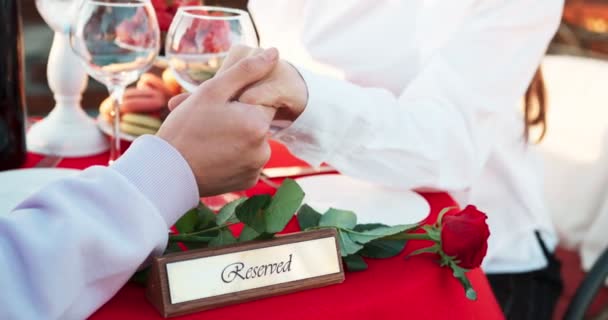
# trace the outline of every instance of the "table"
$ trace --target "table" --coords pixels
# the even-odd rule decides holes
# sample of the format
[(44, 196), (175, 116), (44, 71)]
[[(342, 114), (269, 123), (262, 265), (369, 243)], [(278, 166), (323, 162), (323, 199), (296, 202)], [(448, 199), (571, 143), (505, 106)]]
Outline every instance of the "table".
[[(476, 301), (467, 301), (462, 287), (447, 268), (440, 268), (436, 261), (436, 257), (428, 254), (405, 259), (406, 255), (414, 250), (429, 245), (428, 241), (410, 240), (402, 254), (394, 258), (378, 260), (367, 259), (369, 269), (362, 272), (347, 272), (345, 283), (226, 307), (175, 318), (176, 319), (259, 319), (407, 319), (504, 319), (482, 269), (471, 270), (469, 277), (480, 298)], [(162, 319), (159, 314), (145, 298), (144, 288), (136, 284), (128, 283), (106, 304), (99, 309), (90, 319), (98, 320), (105, 319)], [(424, 198), (430, 203), (431, 211), (427, 221), (431, 223), (435, 221), (439, 211), (445, 207), (457, 205), (447, 193), (423, 193)], [(271, 141), (273, 155), (267, 166), (271, 167), (303, 164), (300, 160), (296, 159), (280, 144)], [(107, 161), (107, 154), (83, 158), (64, 159), (58, 167), (82, 169), (95, 164), (104, 165)], [(255, 187), (247, 191), (247, 195), (271, 193), (274, 189), (259, 182)], [(30, 167), (36, 164), (43, 156), (29, 153), (25, 167)], [(286, 228), (286, 232), (298, 231), (298, 225), (294, 218)]]

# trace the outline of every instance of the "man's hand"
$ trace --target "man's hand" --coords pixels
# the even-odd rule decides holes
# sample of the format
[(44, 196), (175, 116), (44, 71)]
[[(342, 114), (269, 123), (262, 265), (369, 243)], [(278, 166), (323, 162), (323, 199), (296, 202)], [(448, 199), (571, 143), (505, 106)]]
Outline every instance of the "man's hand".
[(190, 95), (180, 95), (172, 99), (168, 104), (174, 107), (179, 104), (179, 108), (175, 109), (164, 122), (157, 135), (167, 141), (179, 151), (189, 164), (196, 178), (201, 196), (213, 195), (230, 191), (246, 189), (256, 183), (261, 169), (270, 157), (270, 148), (267, 141), (267, 133), (275, 112), (274, 108), (246, 104), (241, 102), (232, 102), (233, 98), (245, 88), (267, 76), (276, 66), (278, 59), (278, 52), (274, 49), (268, 49), (239, 61), (212, 79), (205, 82)]
[[(273, 71), (263, 79), (255, 83), (248, 87), (237, 96), (238, 101), (249, 104), (261, 105), (274, 107), (278, 110), (276, 118), (286, 120), (295, 120), (304, 110), (307, 104), (308, 98), (308, 90), (305, 82), (299, 73), (292, 65), (285, 61), (281, 60)], [(238, 45), (232, 47), (227, 57), (224, 61), (218, 73), (219, 75), (238, 62), (262, 50), (245, 46)]]

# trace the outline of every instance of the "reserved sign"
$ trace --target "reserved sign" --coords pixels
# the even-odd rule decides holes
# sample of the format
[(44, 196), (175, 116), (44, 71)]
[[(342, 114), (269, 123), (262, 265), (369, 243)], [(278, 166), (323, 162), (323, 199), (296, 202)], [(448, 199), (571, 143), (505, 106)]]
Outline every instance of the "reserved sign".
[(281, 236), (271, 240), (231, 245), (226, 247), (197, 250), (163, 256), (155, 259), (148, 286), (147, 295), (149, 299), (165, 317), (174, 316), (236, 303), (343, 282), (344, 277), (336, 231), (332, 229), (324, 229)]

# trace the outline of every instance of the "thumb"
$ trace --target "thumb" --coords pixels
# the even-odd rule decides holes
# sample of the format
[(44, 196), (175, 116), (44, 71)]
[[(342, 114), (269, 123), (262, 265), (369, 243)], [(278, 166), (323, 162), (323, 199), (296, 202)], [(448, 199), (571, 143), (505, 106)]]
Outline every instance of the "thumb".
[(185, 100), (190, 96), (190, 93), (182, 93), (178, 95), (171, 98), (168, 102), (168, 107), (171, 112)]
[(231, 99), (235, 96), (247, 86), (262, 79), (272, 71), (276, 65), (278, 60), (278, 51), (274, 48), (270, 48), (242, 60), (230, 67), (224, 72), (211, 79), (206, 81), (193, 92), (193, 95), (200, 98), (204, 97), (207, 100), (221, 101), (225, 102)]

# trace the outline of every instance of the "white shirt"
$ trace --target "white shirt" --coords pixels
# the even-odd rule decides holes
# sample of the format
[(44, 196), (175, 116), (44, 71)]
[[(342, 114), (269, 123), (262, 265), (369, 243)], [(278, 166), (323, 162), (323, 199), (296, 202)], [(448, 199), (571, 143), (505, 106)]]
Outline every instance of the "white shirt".
[(337, 1), (315, 0), (252, 0), (248, 6), (260, 33), (262, 47), (278, 47), (283, 58), (298, 66), (308, 86), (309, 100), (305, 111), (291, 126), (277, 135), (294, 154), (314, 165), (327, 162), (346, 175), (405, 189), (431, 189), (448, 191), (463, 205), (474, 204), (487, 213), (491, 232), (488, 253), (482, 267), (489, 273), (530, 271), (545, 266), (546, 261), (532, 231), (539, 230), (550, 249), (556, 246), (556, 236), (543, 201), (541, 171), (536, 156), (526, 144), (523, 135), (523, 117), (518, 109), (522, 96), (559, 23), (563, 0), (378, 0), (349, 0)]
[(144, 136), (135, 141), (124, 155), (110, 167), (91, 167), (77, 176), (50, 184), (18, 205), (11, 214), (0, 213), (0, 319), (85, 319), (117, 292), (151, 253), (161, 254), (166, 246), (168, 230), (183, 213), (197, 205), (199, 199), (197, 185), (189, 165), (175, 149), (162, 139), (152, 136)]

